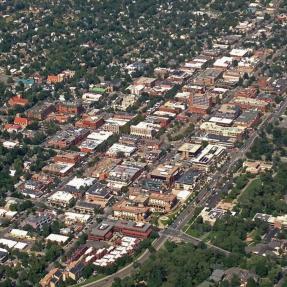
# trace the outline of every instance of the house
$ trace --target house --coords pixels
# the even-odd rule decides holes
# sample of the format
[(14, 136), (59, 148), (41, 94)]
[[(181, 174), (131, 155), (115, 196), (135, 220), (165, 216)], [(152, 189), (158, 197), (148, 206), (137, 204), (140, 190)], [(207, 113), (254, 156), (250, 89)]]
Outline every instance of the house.
[(241, 286), (246, 286), (248, 279), (251, 278), (256, 282), (259, 280), (259, 277), (253, 272), (237, 267), (233, 267), (226, 270), (225, 269), (223, 280), (227, 280), (227, 281), (231, 282), (233, 277), (235, 276), (240, 280)]
[(22, 128), (26, 128), (30, 123), (30, 121), (26, 118), (18, 116), (16, 116), (14, 120), (14, 125), (18, 125), (22, 127)]
[(19, 106), (26, 107), (29, 103), (29, 101), (21, 96), (22, 95), (17, 95), (9, 99), (8, 104), (12, 107)]

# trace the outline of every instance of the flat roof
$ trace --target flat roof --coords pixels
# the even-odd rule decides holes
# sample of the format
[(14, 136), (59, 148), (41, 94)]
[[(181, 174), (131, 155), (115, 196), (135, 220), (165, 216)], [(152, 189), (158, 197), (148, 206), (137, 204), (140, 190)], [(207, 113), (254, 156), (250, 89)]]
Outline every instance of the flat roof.
[(201, 144), (189, 143), (185, 143), (180, 147), (179, 147), (178, 151), (181, 152), (186, 152), (193, 153), (193, 154), (199, 151), (202, 145)]
[(47, 238), (46, 236), (46, 240), (54, 241), (55, 242), (64, 243), (68, 241), (69, 237), (67, 236), (56, 234), (50, 234)]
[(234, 119), (226, 118), (214, 117), (216, 116), (212, 117), (211, 117), (209, 121), (212, 122), (221, 124), (225, 124), (229, 125), (232, 124), (233, 120)]
[(103, 197), (107, 197), (111, 192), (107, 186), (97, 181), (91, 186), (89, 188), (86, 192), (86, 194), (97, 195), (95, 196)]

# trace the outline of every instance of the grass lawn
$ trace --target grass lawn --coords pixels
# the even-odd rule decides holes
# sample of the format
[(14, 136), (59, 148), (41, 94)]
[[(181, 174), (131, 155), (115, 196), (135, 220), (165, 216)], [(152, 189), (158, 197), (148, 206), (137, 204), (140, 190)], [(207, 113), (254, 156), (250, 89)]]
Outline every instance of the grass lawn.
[(89, 283), (94, 282), (103, 278), (107, 276), (103, 274), (98, 274), (94, 276), (93, 276), (81, 283), (74, 285), (70, 286), (73, 287), (80, 287), (84, 285)]
[(192, 225), (185, 233), (194, 237), (201, 237), (204, 233), (201, 232), (197, 230), (192, 228)]
[(239, 201), (241, 196), (245, 193), (249, 193), (250, 192), (254, 189), (259, 186), (261, 186), (262, 183), (260, 178), (256, 178), (254, 179), (249, 183), (245, 189), (243, 189), (243, 190), (240, 195), (239, 195), (237, 200)]

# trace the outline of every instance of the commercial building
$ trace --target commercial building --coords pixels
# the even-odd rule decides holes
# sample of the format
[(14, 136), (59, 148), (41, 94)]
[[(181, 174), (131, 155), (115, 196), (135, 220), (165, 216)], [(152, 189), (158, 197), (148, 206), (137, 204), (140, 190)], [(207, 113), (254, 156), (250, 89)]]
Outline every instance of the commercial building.
[(58, 207), (63, 207), (65, 208), (70, 206), (75, 199), (75, 197), (71, 194), (67, 192), (58, 190), (60, 191), (57, 191), (49, 197), (48, 198), (48, 203), (53, 206)]
[(256, 126), (260, 121), (260, 114), (258, 111), (250, 110), (245, 110), (247, 111), (243, 111), (243, 112), (234, 122), (234, 126), (241, 127), (250, 128)]
[(152, 225), (148, 223), (137, 223), (133, 221), (113, 221), (109, 220), (108, 222), (107, 220), (100, 223), (92, 229), (89, 235), (89, 239), (92, 240), (108, 240), (112, 237), (114, 232), (119, 232), (126, 236), (130, 236), (145, 239), (143, 238), (147, 238), (151, 235), (152, 231)]
[(41, 121), (46, 119), (50, 113), (54, 112), (55, 110), (55, 105), (51, 103), (45, 102), (38, 103), (27, 111), (27, 117), (30, 119), (36, 120), (40, 120)]
[(49, 140), (48, 139), (47, 146), (62, 149), (67, 149), (74, 145), (76, 145), (79, 143), (88, 136), (90, 132), (88, 129), (82, 128), (71, 128), (73, 127), (65, 129), (59, 132)]
[(231, 118), (227, 118), (223, 117), (223, 115), (221, 116), (214, 116), (209, 119), (209, 121), (216, 124), (220, 126), (231, 127), (233, 123), (233, 119)]
[(97, 182), (88, 188), (88, 189), (85, 194), (85, 200), (88, 202), (90, 202), (99, 206), (102, 208), (104, 208), (109, 204), (110, 204), (113, 198), (112, 192), (111, 191), (108, 187), (104, 185), (99, 182)]
[(153, 138), (159, 130), (160, 128), (161, 127), (157, 124), (155, 124), (147, 122), (141, 122), (136, 125), (132, 125), (130, 128), (130, 134), (132, 135), (139, 136), (145, 138)]
[(86, 155), (81, 153), (75, 152), (62, 152), (64, 153), (57, 154), (57, 155), (53, 157), (54, 162), (71, 164), (75, 165), (81, 162), (81, 161), (85, 156)]
[(42, 196), (46, 189), (47, 189), (48, 185), (43, 182), (38, 181), (31, 179), (30, 179), (26, 181), (21, 185), (20, 185), (18, 189), (23, 195), (28, 196), (32, 198), (36, 198)]
[(180, 172), (180, 167), (173, 165), (163, 164), (159, 164), (150, 174), (150, 178), (155, 179), (157, 179), (164, 182), (169, 186), (171, 186), (179, 176)]
[(105, 123), (103, 127), (104, 130), (114, 133), (119, 134), (122, 130), (134, 117), (133, 115), (123, 114), (117, 114), (112, 117), (105, 120)]
[(147, 207), (142, 206), (142, 207), (130, 204), (130, 202), (125, 200), (121, 200), (113, 206), (113, 216), (115, 219), (119, 219), (132, 220), (137, 222), (141, 222), (146, 220), (150, 213), (150, 209)]
[(168, 194), (162, 193), (164, 194), (152, 192), (149, 196), (148, 202), (148, 206), (152, 212), (161, 212), (166, 213), (171, 211), (171, 210), (175, 205), (177, 201), (177, 197), (174, 195), (170, 193)]
[(201, 151), (197, 156), (190, 159), (190, 161), (196, 168), (200, 169), (207, 170), (211, 167), (213, 163), (216, 163), (220, 161), (225, 154), (226, 150), (226, 148), (225, 147), (216, 145), (208, 144), (205, 148), (201, 150)]
[(193, 169), (190, 169), (186, 171), (176, 180), (175, 184), (175, 188), (181, 190), (193, 190), (196, 185), (200, 179), (202, 175), (202, 171)]
[(237, 60), (241, 60), (240, 59), (247, 56), (250, 52), (250, 50), (246, 49), (235, 49), (235, 48), (231, 50), (229, 54), (230, 54), (230, 56)]
[(66, 102), (58, 102), (56, 105), (56, 110), (58, 113), (65, 114), (70, 114), (77, 115), (83, 112), (84, 110), (81, 102), (80, 101), (70, 102), (64, 101)]
[(85, 224), (90, 221), (91, 217), (91, 215), (87, 214), (81, 214), (73, 212), (65, 212), (64, 217), (65, 215), (65, 223), (66, 225), (70, 225), (77, 224), (75, 223)]
[(250, 87), (252, 88), (247, 88), (241, 89), (237, 91), (236, 92), (234, 95), (236, 97), (254, 98), (256, 98), (257, 94), (257, 90), (258, 89)]
[(82, 95), (82, 99), (84, 103), (92, 103), (99, 102), (103, 96), (103, 95), (99, 93), (95, 93), (87, 92), (89, 93), (85, 93)]
[(114, 133), (106, 131), (100, 130), (102, 131), (94, 132), (93, 132), (89, 135), (88, 136), (86, 140), (85, 140), (78, 146), (81, 151), (81, 152), (88, 153), (92, 152), (99, 146), (107, 141), (113, 134)]
[(136, 151), (136, 147), (127, 145), (120, 144), (118, 143), (114, 143), (108, 150), (106, 153), (109, 156), (113, 157), (117, 157), (122, 154), (125, 157), (129, 157)]
[(109, 187), (115, 190), (119, 190), (123, 187), (130, 185), (141, 173), (144, 169), (146, 165), (147, 164), (135, 162), (126, 161), (119, 165), (115, 166), (109, 173), (107, 180), (108, 184)]
[(91, 176), (94, 177), (98, 178), (100, 180), (105, 180), (108, 176), (110, 171), (122, 162), (122, 161), (123, 160), (112, 158), (105, 157), (99, 160), (91, 169)]
[(264, 112), (266, 112), (270, 104), (264, 101), (252, 98), (240, 97), (235, 97), (230, 103), (238, 106), (243, 110), (255, 109)]
[(89, 214), (94, 215), (99, 209), (100, 211), (101, 206), (96, 204), (92, 202), (89, 202), (85, 200), (77, 200), (75, 207), (74, 205), (74, 210), (77, 212), (85, 214)]
[(223, 71), (216, 69), (212, 68), (208, 68), (197, 76), (193, 81), (193, 84), (201, 86), (207, 86), (207, 87), (215, 85), (216, 82), (222, 77)]
[(63, 177), (66, 176), (73, 170), (74, 164), (60, 162), (56, 162), (47, 165), (42, 168), (42, 171), (46, 173), (54, 175)]
[(97, 116), (93, 116), (87, 115), (86, 114), (82, 116), (82, 118), (75, 123), (75, 127), (82, 128), (88, 128), (97, 129), (103, 125), (104, 123), (104, 119), (101, 117)]
[(185, 159), (196, 156), (200, 151), (202, 146), (201, 144), (189, 143), (184, 143), (183, 145), (178, 148), (178, 152), (181, 156), (184, 160)]
[(200, 129), (208, 133), (225, 136), (229, 137), (233, 137), (239, 139), (241, 138), (244, 133), (246, 129), (247, 128), (241, 127), (228, 127), (217, 125), (216, 123), (210, 122), (205, 122), (200, 125)]
[(224, 56), (220, 58), (215, 61), (213, 65), (214, 68), (225, 69), (225, 70), (229, 68), (229, 66), (230, 68), (234, 59), (235, 58), (231, 57)]
[(189, 105), (189, 110), (191, 113), (200, 114), (208, 114), (210, 111), (212, 104), (212, 99), (206, 94), (193, 94), (190, 96)]

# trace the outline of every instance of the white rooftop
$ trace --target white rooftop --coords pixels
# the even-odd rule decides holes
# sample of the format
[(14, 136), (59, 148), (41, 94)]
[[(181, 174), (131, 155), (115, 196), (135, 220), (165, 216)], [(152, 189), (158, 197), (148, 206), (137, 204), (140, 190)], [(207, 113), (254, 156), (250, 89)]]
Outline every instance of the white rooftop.
[(86, 187), (90, 186), (94, 183), (95, 179), (90, 177), (86, 178), (82, 178), (74, 177), (74, 178), (66, 184), (69, 186), (71, 186), (77, 189), (78, 190), (82, 187)]
[(66, 243), (68, 241), (69, 237), (63, 235), (55, 234), (50, 234), (47, 238), (46, 236), (46, 240), (49, 240), (55, 242), (62, 243)]

